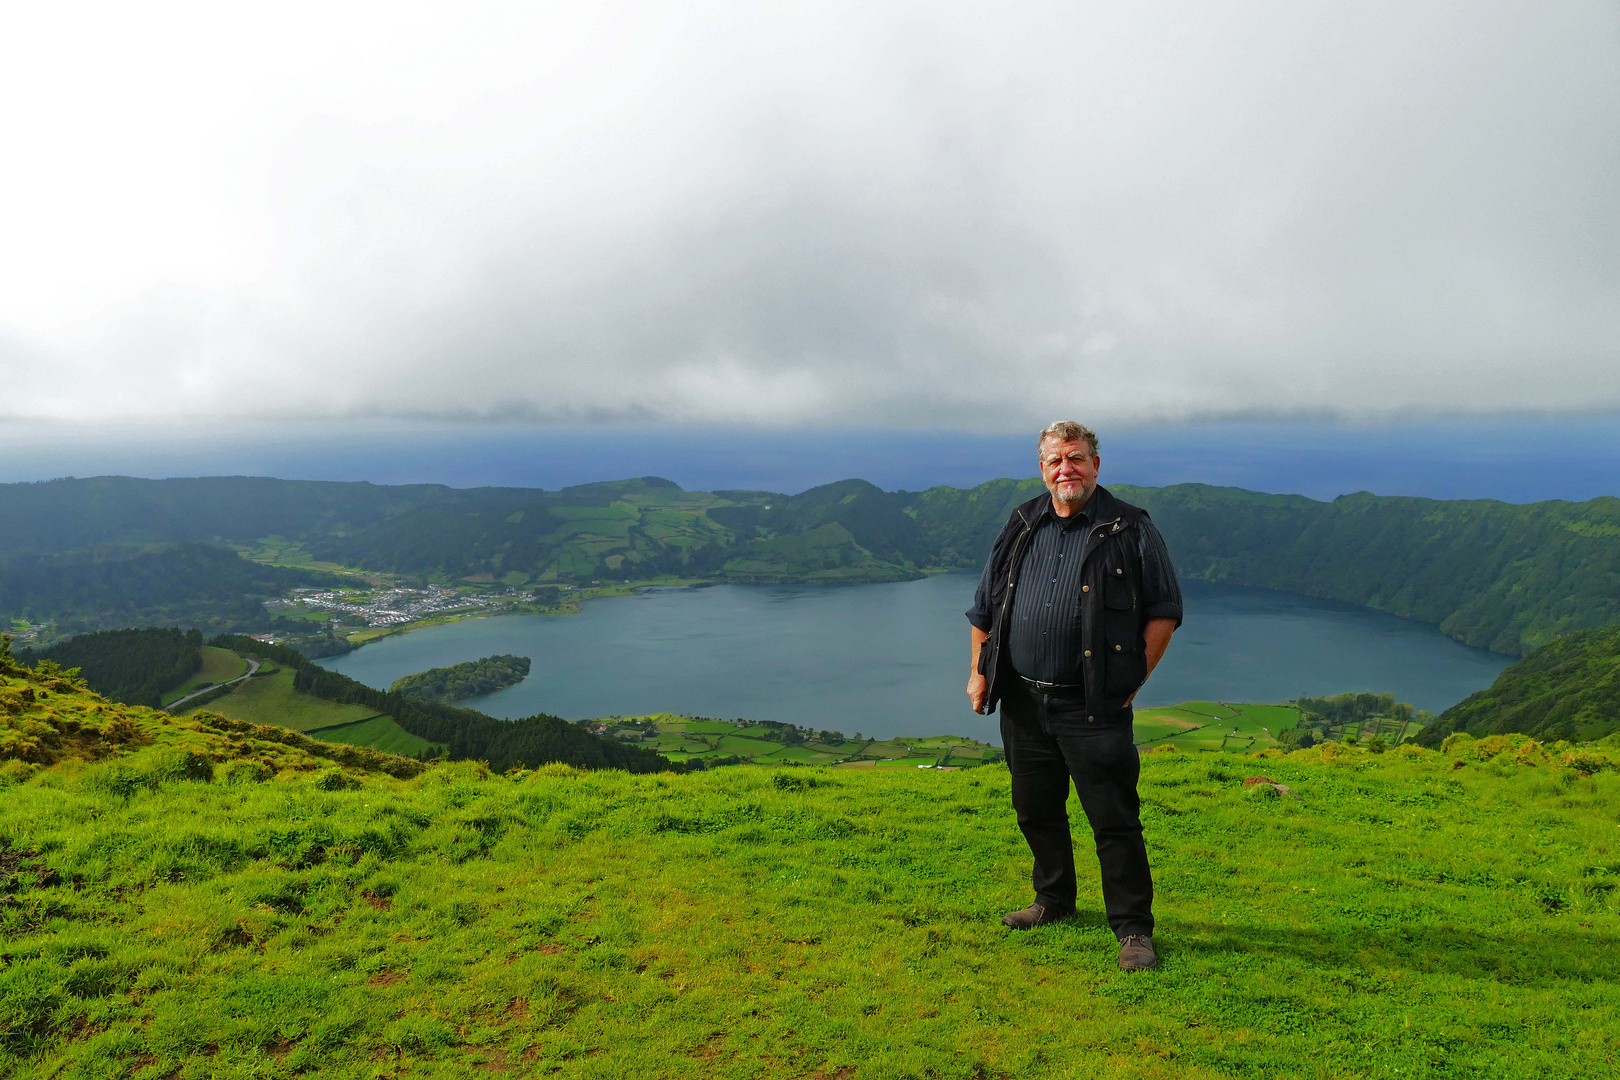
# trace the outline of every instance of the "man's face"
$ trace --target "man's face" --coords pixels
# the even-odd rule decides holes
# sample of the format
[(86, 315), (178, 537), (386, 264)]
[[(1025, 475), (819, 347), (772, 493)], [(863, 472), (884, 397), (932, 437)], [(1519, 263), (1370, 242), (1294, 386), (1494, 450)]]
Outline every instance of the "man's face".
[(1095, 455), (1086, 440), (1061, 441), (1048, 440), (1044, 443), (1040, 459), (1041, 476), (1047, 488), (1056, 501), (1074, 506), (1084, 505), (1095, 488), (1101, 460)]

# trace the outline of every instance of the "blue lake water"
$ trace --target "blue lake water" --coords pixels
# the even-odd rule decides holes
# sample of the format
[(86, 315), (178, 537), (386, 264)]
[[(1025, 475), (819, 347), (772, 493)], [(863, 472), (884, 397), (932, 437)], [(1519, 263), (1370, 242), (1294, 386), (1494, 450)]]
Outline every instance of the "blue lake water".
[[(724, 586), (651, 590), (638, 596), (592, 601), (577, 616), (495, 616), (441, 625), (388, 638), (322, 664), (380, 689), (413, 672), (507, 652), (532, 658), (532, 673), (523, 683), (466, 704), (496, 716), (514, 718), (545, 712), (571, 719), (668, 711), (709, 717), (767, 719), (877, 736), (953, 733), (999, 743), (995, 717), (976, 716), (965, 704), (969, 628), (964, 618), (978, 575), (948, 574), (910, 582), (848, 586)], [(1185, 581), (1186, 621), (1138, 702), (1149, 705), (1192, 700), (1273, 701), (1352, 690), (1384, 691), (1436, 713), (1490, 683), (1512, 659), (1455, 643), (1430, 626), (1359, 608), (1270, 591)]]

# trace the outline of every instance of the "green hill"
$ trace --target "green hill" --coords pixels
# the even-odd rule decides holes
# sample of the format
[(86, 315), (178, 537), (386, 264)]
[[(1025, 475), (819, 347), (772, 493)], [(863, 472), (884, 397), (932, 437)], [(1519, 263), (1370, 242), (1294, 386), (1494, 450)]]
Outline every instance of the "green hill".
[(1475, 693), (1442, 714), (1437, 723), (1420, 735), (1420, 742), (1433, 746), (1455, 731), (1479, 736), (1521, 732), (1543, 740), (1593, 740), (1620, 731), (1620, 626), (1573, 633), (1541, 647), (1502, 672), (1489, 688)]
[[(1453, 754), (1407, 748), (1378, 756), (1340, 746), (1247, 759), (1161, 751), (1143, 757), (1144, 816), (1157, 879), (1161, 969), (1129, 976), (1116, 970), (1090, 857), (1080, 859), (1084, 903), (1077, 917), (1019, 935), (1000, 928), (999, 913), (1027, 903), (1028, 858), (1012, 815), (1005, 769), (719, 770), (680, 776), (549, 768), (497, 776), (474, 765), (423, 765), (204, 715), (182, 718), (98, 700), (59, 678), (6, 668), (0, 690), (0, 1076), (279, 1076), (838, 1077), (848, 1080), (911, 1077), (1600, 1077), (1620, 1070), (1620, 779), (1613, 750), (1553, 751), (1518, 736), (1456, 741)], [(1294, 789), (1298, 800), (1243, 780), (1257, 772)]]

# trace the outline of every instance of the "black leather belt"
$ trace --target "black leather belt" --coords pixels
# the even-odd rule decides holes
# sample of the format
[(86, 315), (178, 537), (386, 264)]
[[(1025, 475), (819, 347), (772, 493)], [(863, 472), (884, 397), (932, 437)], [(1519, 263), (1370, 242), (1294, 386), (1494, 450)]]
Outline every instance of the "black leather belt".
[(1083, 694), (1085, 688), (1084, 684), (1063, 684), (1039, 681), (1019, 675), (1019, 679), (1027, 685), (1045, 694), (1057, 694), (1070, 693)]

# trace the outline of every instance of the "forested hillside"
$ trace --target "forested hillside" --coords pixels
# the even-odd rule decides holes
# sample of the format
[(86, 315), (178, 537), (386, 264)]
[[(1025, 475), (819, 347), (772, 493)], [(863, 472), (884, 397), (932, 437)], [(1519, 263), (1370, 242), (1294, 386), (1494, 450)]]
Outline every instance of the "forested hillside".
[[(904, 579), (932, 569), (978, 567), (1012, 507), (1042, 490), (1038, 481), (997, 480), (974, 488), (887, 493), (859, 479), (829, 484), (793, 496), (750, 491), (690, 492), (656, 476), (562, 489), (399, 487), (232, 478), (156, 481), (109, 478), (0, 486), (0, 617), (71, 611), (83, 628), (141, 622), (233, 628), (264, 617), (259, 600), (316, 571), (258, 567), (198, 541), (232, 544), (242, 552), (300, 550), (305, 558), (436, 581), (498, 582), (526, 588), (551, 582), (644, 581), (662, 577), (737, 582), (855, 582)], [(1152, 512), (1183, 575), (1345, 601), (1432, 623), (1459, 640), (1512, 655), (1568, 632), (1620, 622), (1620, 499), (1522, 504), (1351, 495), (1330, 502), (1200, 485), (1148, 488), (1119, 485), (1113, 490)], [(108, 543), (186, 542), (107, 563)]]
[(1541, 740), (1595, 740), (1620, 730), (1620, 626), (1573, 633), (1544, 645), (1504, 671), (1489, 688), (1472, 695), (1443, 713), (1437, 722), (1418, 736), (1419, 743), (1436, 747), (1451, 732), (1465, 732), (1477, 737), (1520, 732)]
[(176, 624), (218, 632), (259, 625), (268, 620), (262, 603), (295, 587), (338, 583), (342, 578), (315, 570), (265, 565), (243, 559), (229, 549), (203, 543), (182, 542), (146, 548), (102, 543), (95, 550), (53, 554), (0, 552), (0, 616), (55, 622), (62, 633), (135, 625)]
[[(1179, 571), (1185, 576), (1281, 590), (1356, 604), (1431, 623), (1458, 640), (1512, 655), (1570, 631), (1620, 622), (1620, 499), (1605, 497), (1582, 503), (1556, 502), (1516, 505), (1487, 500), (1449, 501), (1355, 494), (1326, 503), (1301, 497), (1197, 485), (1149, 488), (1120, 485), (1113, 492), (1147, 509), (1165, 537)], [(905, 497), (940, 560), (975, 567), (1014, 506), (1042, 490), (1037, 482), (996, 481), (970, 490), (939, 488)]]
[(133, 628), (80, 635), (38, 653), (24, 649), (19, 655), (20, 662), (30, 665), (49, 659), (63, 669), (78, 669), (90, 689), (116, 702), (158, 708), (162, 694), (184, 683), (201, 667), (202, 634), (196, 630), (185, 632), (175, 628)]

